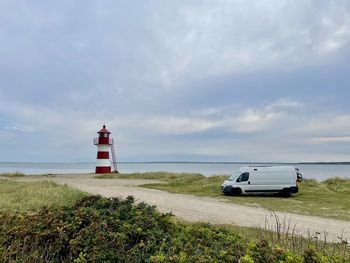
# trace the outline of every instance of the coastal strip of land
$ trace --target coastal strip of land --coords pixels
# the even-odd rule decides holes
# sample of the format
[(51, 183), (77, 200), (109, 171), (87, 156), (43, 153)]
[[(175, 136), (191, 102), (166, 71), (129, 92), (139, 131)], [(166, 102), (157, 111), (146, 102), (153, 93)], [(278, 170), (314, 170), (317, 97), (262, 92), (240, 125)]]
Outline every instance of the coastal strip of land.
[(206, 222), (214, 224), (233, 224), (241, 226), (268, 228), (272, 230), (276, 227), (280, 227), (288, 229), (288, 231), (307, 237), (314, 236), (330, 241), (339, 242), (339, 240), (350, 240), (350, 222), (340, 220), (282, 212), (270, 211), (264, 208), (228, 203), (225, 199), (208, 197), (202, 197), (183, 194), (176, 194), (158, 190), (139, 187), (142, 185), (150, 183), (156, 183), (161, 181), (146, 179), (96, 179), (94, 174), (61, 174), (63, 175), (41, 176), (30, 176), (14, 178), (10, 180), (31, 181), (52, 181), (63, 185), (67, 185), (89, 193), (96, 194), (106, 197), (120, 197), (124, 198), (131, 195), (139, 202), (145, 202), (151, 205), (155, 205), (160, 212), (166, 213), (171, 212), (177, 217), (190, 222)]

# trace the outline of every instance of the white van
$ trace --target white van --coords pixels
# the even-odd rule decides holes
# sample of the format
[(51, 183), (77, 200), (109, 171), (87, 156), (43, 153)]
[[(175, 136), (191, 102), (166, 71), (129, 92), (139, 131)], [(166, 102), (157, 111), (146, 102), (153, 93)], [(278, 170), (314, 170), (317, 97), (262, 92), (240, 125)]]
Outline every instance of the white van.
[(248, 166), (246, 167), (242, 167), (236, 171), (236, 173), (230, 176), (221, 186), (221, 191), (225, 194), (237, 195), (244, 194), (264, 194), (268, 193), (273, 194), (280, 194), (288, 197), (293, 193), (298, 193), (298, 182), (302, 181), (302, 176), (299, 172), (299, 169), (289, 166)]

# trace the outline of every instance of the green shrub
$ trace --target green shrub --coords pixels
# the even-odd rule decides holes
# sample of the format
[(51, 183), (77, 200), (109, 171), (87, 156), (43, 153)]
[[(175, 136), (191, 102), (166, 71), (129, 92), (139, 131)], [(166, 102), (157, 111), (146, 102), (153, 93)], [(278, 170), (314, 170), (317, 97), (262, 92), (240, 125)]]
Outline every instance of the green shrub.
[(39, 261), (62, 262), (99, 262), (103, 261), (128, 262), (139, 259), (148, 258), (156, 251), (163, 239), (168, 237), (172, 233), (170, 219), (170, 215), (158, 213), (155, 208), (142, 203), (135, 206), (132, 196), (125, 200), (102, 198), (98, 196), (90, 196), (82, 199), (73, 206), (54, 210), (42, 209), (34, 214), (15, 214), (3, 213), (0, 217), (0, 232), (1, 262), (9, 260), (31, 262)]
[(43, 208), (36, 212), (22, 212), (12, 213), (5, 211), (0, 212), (0, 262), (73, 262), (77, 263), (88, 262), (248, 262), (283, 262), (287, 263), (306, 262), (345, 262), (344, 257), (328, 256), (318, 250), (310, 248), (301, 254), (297, 254), (264, 240), (253, 241), (249, 243), (239, 236), (228, 227), (199, 223), (193, 224), (183, 223), (173, 220), (171, 214), (161, 214), (155, 208), (144, 203), (135, 204), (133, 196), (123, 200), (116, 198), (103, 198), (99, 196), (88, 196), (80, 199), (71, 206), (56, 208)]

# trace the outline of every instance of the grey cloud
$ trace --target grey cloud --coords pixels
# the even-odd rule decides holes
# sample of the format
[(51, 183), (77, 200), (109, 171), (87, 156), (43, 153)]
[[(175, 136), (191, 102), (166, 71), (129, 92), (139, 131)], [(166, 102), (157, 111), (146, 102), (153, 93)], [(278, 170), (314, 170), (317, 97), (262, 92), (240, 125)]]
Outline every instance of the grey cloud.
[[(153, 158), (188, 156), (207, 159), (213, 158), (230, 159), (232, 155), (243, 160), (261, 160), (263, 155), (270, 159), (279, 158), (294, 160), (301, 156), (309, 159), (346, 158), (345, 152), (325, 137), (347, 136), (346, 131), (349, 127), (341, 122), (348, 121), (349, 111), (348, 101), (349, 65), (347, 58), (350, 53), (350, 1), (246, 1), (240, 0), (212, 2), (214, 1), (151, 1), (139, 3), (128, 1), (62, 1), (55, 3), (44, 1), (2, 1), (0, 11), (0, 118), (1, 127), (29, 127), (34, 131), (20, 140), (27, 146), (26, 155), (30, 159), (30, 146), (44, 138), (49, 142), (41, 147), (38, 156), (56, 159), (68, 148), (82, 149), (78, 154), (81, 159), (89, 158), (90, 137), (104, 121), (114, 130), (123, 150), (120, 154), (126, 160), (132, 160), (134, 156)], [(10, 138), (8, 143), (15, 142), (10, 131), (1, 129), (0, 140)], [(326, 144), (333, 149), (334, 157), (320, 152)], [(322, 142), (322, 145), (310, 146), (306, 140)], [(55, 154), (46, 148), (55, 148)]]

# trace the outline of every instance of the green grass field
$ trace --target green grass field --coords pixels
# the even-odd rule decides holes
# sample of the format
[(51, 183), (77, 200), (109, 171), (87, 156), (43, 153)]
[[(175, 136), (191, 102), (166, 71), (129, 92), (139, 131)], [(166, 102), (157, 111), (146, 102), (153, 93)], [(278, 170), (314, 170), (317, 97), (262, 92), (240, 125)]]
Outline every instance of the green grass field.
[(22, 212), (25, 211), (34, 211), (43, 206), (50, 207), (57, 207), (74, 203), (78, 199), (87, 195), (86, 193), (73, 189), (67, 186), (63, 186), (50, 182), (20, 182), (9, 180), (0, 180), (0, 211), (9, 211), (13, 212), (18, 211)]
[(350, 204), (349, 200), (350, 192), (350, 180), (335, 178), (329, 179), (323, 182), (318, 182), (314, 180), (305, 180), (299, 184), (299, 193), (293, 195), (289, 198), (283, 198), (275, 196), (224, 196), (219, 189), (221, 184), (228, 176), (217, 176), (207, 177), (197, 174), (182, 174), (159, 172), (154, 173), (117, 174), (101, 175), (96, 178), (106, 178), (151, 179), (155, 179), (164, 181), (164, 183), (154, 183), (143, 185), (143, 187), (161, 190), (176, 193), (189, 194), (198, 196), (221, 197), (229, 202), (252, 206), (257, 206), (276, 211), (283, 211), (308, 215), (314, 215), (345, 220), (350, 220)]

